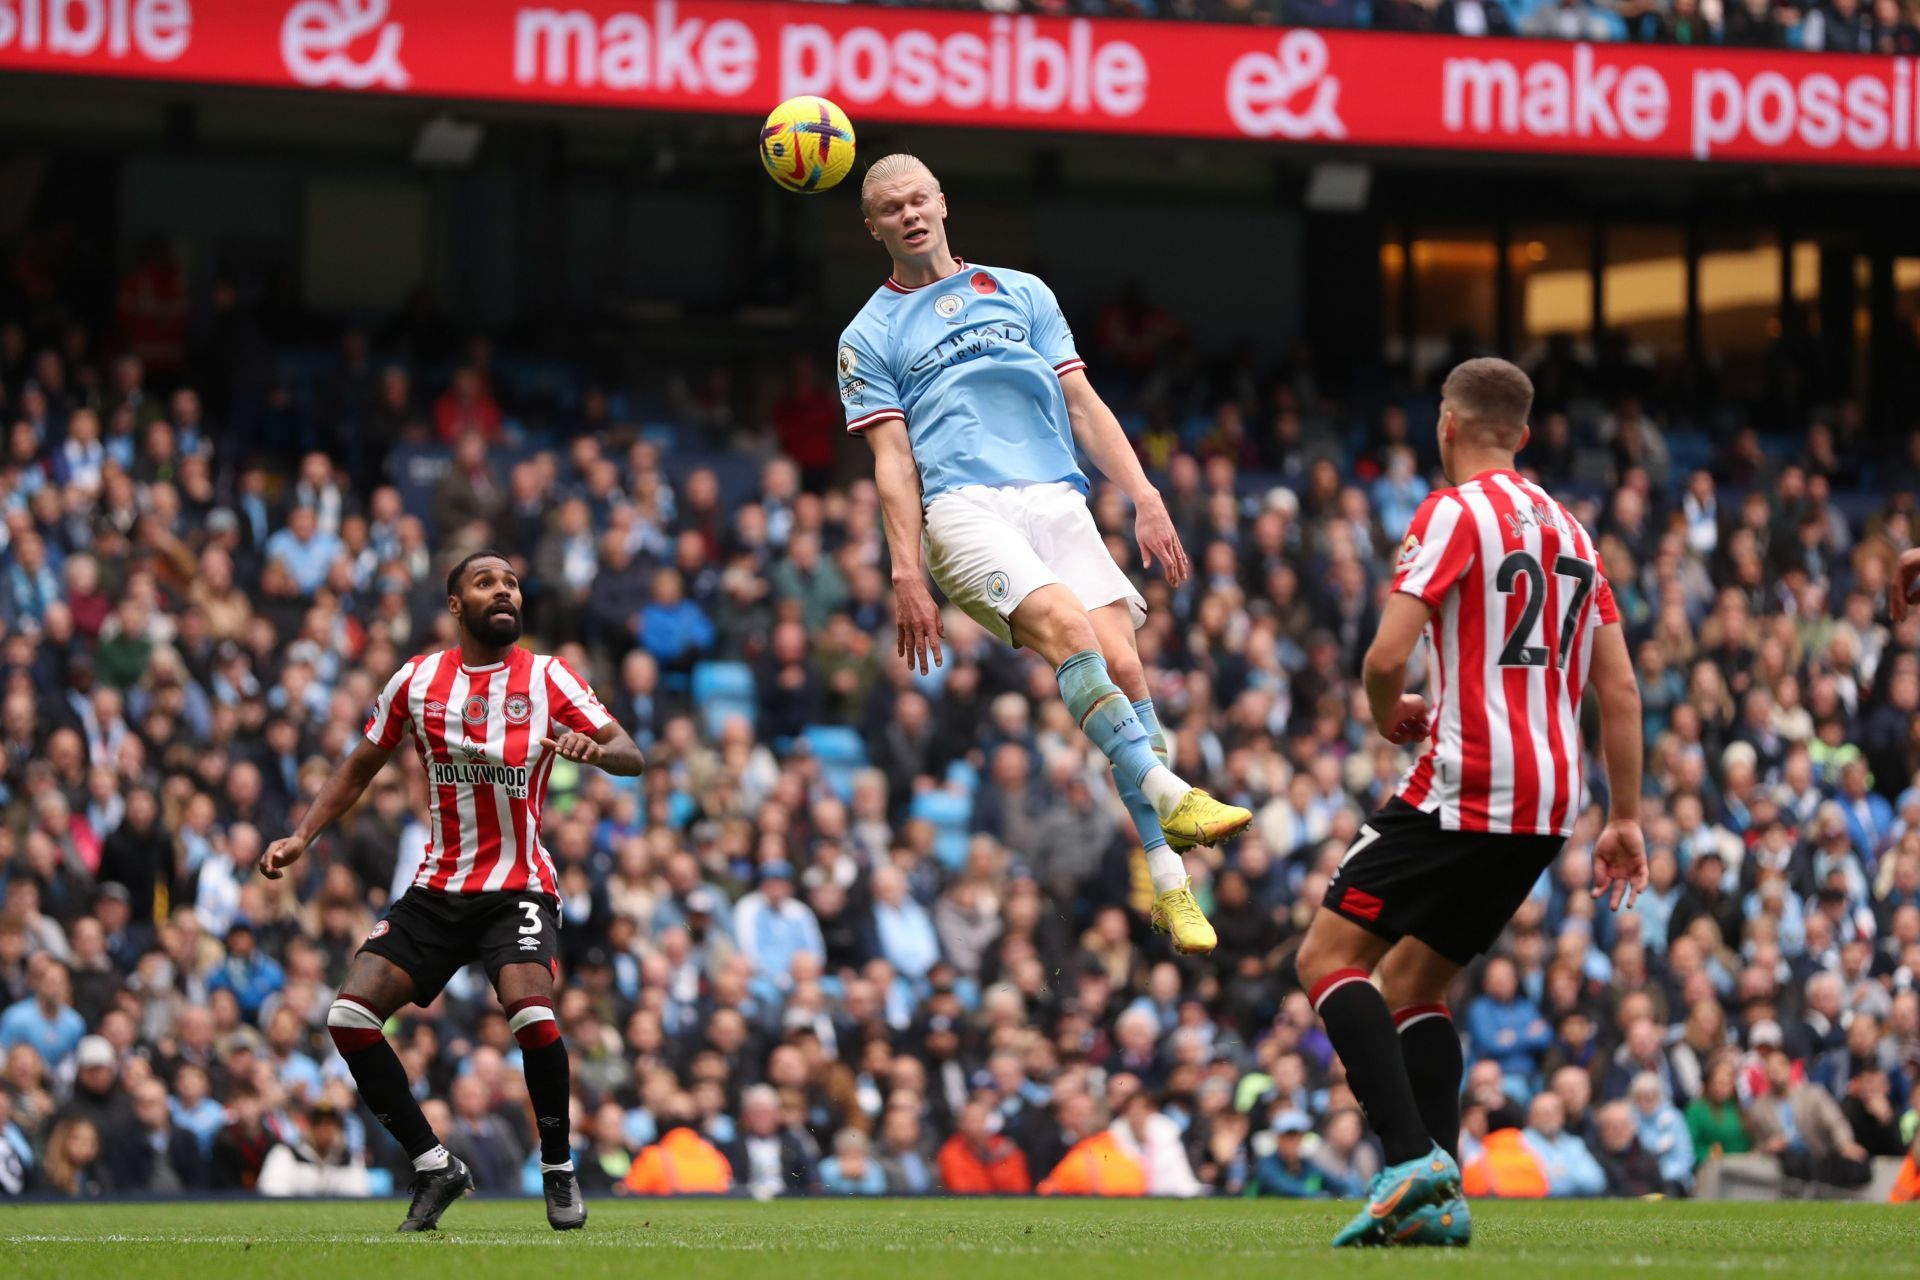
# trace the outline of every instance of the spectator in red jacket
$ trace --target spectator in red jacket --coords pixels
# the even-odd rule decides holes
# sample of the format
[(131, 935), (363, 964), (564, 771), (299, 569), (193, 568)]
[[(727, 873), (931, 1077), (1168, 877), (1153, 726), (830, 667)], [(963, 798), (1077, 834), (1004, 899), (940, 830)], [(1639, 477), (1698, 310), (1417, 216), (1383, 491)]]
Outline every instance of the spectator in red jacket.
[(938, 1151), (937, 1162), (943, 1184), (948, 1193), (966, 1195), (997, 1194), (1027, 1194), (1033, 1187), (1023, 1152), (1006, 1137), (989, 1131), (990, 1108), (978, 1099), (966, 1104), (956, 1118), (956, 1132)]

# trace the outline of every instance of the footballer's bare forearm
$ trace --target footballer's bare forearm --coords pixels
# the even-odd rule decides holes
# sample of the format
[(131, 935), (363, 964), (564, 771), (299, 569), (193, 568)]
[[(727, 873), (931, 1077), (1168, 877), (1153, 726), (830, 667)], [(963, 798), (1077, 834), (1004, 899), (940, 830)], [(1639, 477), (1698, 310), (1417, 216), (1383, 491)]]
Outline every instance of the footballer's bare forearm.
[(1641, 703), (1637, 686), (1629, 683), (1625, 689), (1611, 695), (1601, 692), (1601, 743), (1610, 791), (1609, 819), (1639, 821), (1643, 771), (1644, 731)]
[(614, 776), (637, 777), (644, 772), (645, 762), (643, 753), (624, 728), (616, 722), (611, 722), (592, 735), (601, 750), (594, 764), (604, 772)]
[(308, 844), (341, 816), (352, 808), (391, 756), (391, 751), (363, 738), (348, 759), (336, 768), (323, 785), (294, 833), (294, 838)]
[(920, 478), (908, 444), (904, 421), (891, 420), (872, 427), (865, 434), (875, 456), (875, 480), (882, 507), (882, 522), (889, 549), (893, 581), (924, 581), (922, 538), (924, 523)]
[(1611, 623), (1596, 629), (1591, 671), (1592, 688), (1599, 703), (1601, 723), (1601, 745), (1610, 791), (1610, 820), (1638, 821), (1643, 773), (1644, 731), (1640, 693), (1620, 625)]
[(1363, 683), (1376, 727), (1384, 734), (1388, 733), (1397, 717), (1400, 699), (1406, 693), (1407, 667), (1422, 632), (1431, 616), (1431, 609), (1423, 599), (1401, 592), (1395, 592), (1387, 598), (1374, 639), (1363, 658), (1362, 669)]
[(1407, 673), (1404, 665), (1392, 667), (1375, 667), (1370, 661), (1363, 666), (1363, 684), (1375, 725), (1383, 735), (1390, 730), (1401, 699), (1405, 691)]
[(1093, 388), (1084, 371), (1076, 370), (1060, 379), (1067, 402), (1069, 419), (1075, 440), (1104, 477), (1119, 488), (1136, 504), (1158, 497), (1158, 492), (1151, 484), (1130, 441), (1114, 413)]

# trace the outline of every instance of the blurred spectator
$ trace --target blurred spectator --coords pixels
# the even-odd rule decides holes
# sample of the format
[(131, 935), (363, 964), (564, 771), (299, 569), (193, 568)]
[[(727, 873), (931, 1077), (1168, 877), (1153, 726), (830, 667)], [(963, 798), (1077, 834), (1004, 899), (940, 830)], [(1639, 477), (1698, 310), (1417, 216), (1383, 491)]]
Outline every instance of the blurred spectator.
[(1306, 1135), (1311, 1132), (1311, 1122), (1303, 1112), (1289, 1109), (1277, 1113), (1270, 1124), (1272, 1148), (1259, 1157), (1253, 1177), (1260, 1194), (1294, 1198), (1343, 1197), (1360, 1193), (1342, 1180), (1329, 1177), (1326, 1170), (1306, 1158), (1303, 1148)]
[(771, 1086), (759, 1085), (746, 1090), (740, 1103), (740, 1135), (720, 1147), (739, 1184), (758, 1198), (809, 1193), (816, 1189), (817, 1180), (814, 1162), (800, 1136), (783, 1123), (780, 1095)]
[(969, 1102), (955, 1117), (955, 1132), (938, 1151), (940, 1185), (951, 1194), (1022, 1194), (1033, 1189), (1024, 1155), (1006, 1136), (989, 1131), (992, 1109), (980, 1101)]
[(354, 1161), (346, 1143), (342, 1116), (329, 1104), (321, 1103), (309, 1109), (305, 1116), (305, 1131), (290, 1142), (282, 1141), (269, 1151), (255, 1185), (260, 1194), (272, 1197), (304, 1196), (361, 1197), (370, 1194), (366, 1167)]
[(822, 1192), (831, 1195), (881, 1195), (889, 1189), (885, 1172), (874, 1158), (869, 1140), (861, 1130), (849, 1128), (836, 1133), (833, 1144), (834, 1154), (821, 1162), (819, 1172)]
[(1765, 1051), (1765, 1093), (1755, 1097), (1750, 1107), (1749, 1120), (1755, 1150), (1776, 1156), (1786, 1177), (1846, 1187), (1863, 1185), (1871, 1173), (1865, 1163), (1867, 1152), (1855, 1139), (1839, 1104), (1825, 1090), (1796, 1079), (1796, 1067), (1783, 1048), (1776, 1045)]
[(1723, 1052), (1711, 1059), (1706, 1070), (1702, 1092), (1688, 1103), (1685, 1116), (1696, 1165), (1712, 1158), (1743, 1154), (1752, 1149), (1752, 1142), (1741, 1104), (1736, 1094), (1737, 1071), (1734, 1059)]
[(1542, 1092), (1533, 1098), (1528, 1111), (1528, 1124), (1522, 1135), (1529, 1150), (1535, 1155), (1546, 1175), (1549, 1195), (1555, 1197), (1599, 1196), (1607, 1191), (1606, 1175), (1580, 1136), (1565, 1129), (1565, 1108), (1560, 1098), (1552, 1092)]
[(1628, 1102), (1620, 1100), (1607, 1103), (1598, 1110), (1595, 1118), (1597, 1137), (1594, 1154), (1606, 1177), (1607, 1195), (1626, 1197), (1642, 1197), (1660, 1192), (1665, 1186), (1658, 1158), (1640, 1145), (1634, 1110)]

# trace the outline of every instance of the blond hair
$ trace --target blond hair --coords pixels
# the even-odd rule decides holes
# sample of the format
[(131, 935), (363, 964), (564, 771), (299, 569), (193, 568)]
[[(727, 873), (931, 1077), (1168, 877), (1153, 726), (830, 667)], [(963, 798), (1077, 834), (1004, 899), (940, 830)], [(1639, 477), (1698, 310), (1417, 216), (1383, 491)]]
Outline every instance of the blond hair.
[(860, 205), (863, 215), (869, 214), (869, 200), (874, 189), (886, 183), (922, 172), (934, 179), (936, 190), (939, 189), (938, 179), (924, 162), (910, 153), (900, 152), (884, 155), (871, 164), (863, 177), (860, 194)]

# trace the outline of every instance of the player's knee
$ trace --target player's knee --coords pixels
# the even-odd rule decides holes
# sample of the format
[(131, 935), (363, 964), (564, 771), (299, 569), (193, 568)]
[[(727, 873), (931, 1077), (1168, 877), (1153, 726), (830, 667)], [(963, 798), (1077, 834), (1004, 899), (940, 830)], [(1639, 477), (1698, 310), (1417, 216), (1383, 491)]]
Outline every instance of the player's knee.
[(384, 1038), (384, 1019), (369, 1006), (348, 995), (342, 995), (335, 1000), (328, 1010), (327, 1021), (329, 1036), (342, 1056), (380, 1044)]
[(546, 997), (534, 996), (512, 1002), (506, 1008), (510, 1029), (523, 1051), (534, 1050), (559, 1041), (561, 1037), (551, 1000)]
[(1116, 646), (1104, 655), (1111, 681), (1131, 698), (1138, 696), (1138, 692), (1145, 688), (1144, 669), (1137, 653), (1131, 644)]
[(1013, 616), (1017, 640), (1056, 665), (1076, 653), (1099, 648), (1097, 637), (1090, 619), (1071, 592), (1059, 585), (1050, 585), (1033, 592), (1016, 610)]

